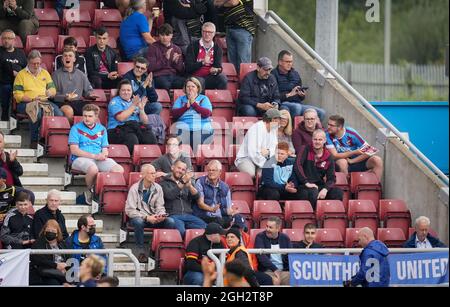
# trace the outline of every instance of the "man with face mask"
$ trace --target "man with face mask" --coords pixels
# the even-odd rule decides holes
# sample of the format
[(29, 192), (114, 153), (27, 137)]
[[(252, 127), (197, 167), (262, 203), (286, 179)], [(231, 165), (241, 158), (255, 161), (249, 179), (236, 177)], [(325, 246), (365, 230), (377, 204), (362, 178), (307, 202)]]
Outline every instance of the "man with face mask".
[[(83, 215), (78, 219), (77, 226), (78, 230), (74, 230), (70, 237), (66, 240), (66, 244), (69, 249), (104, 249), (103, 243), (100, 237), (95, 234), (96, 230), (96, 226), (94, 218), (90, 215)], [(77, 259), (81, 263), (86, 257), (86, 255), (77, 254), (70, 257)]]
[(264, 165), (275, 153), (276, 147), (278, 143), (278, 131), (281, 115), (277, 109), (270, 109), (263, 115), (263, 120), (256, 123), (250, 127), (246, 134), (237, 154), (235, 164), (239, 171), (248, 173), (254, 178), (258, 172), (260, 172)]

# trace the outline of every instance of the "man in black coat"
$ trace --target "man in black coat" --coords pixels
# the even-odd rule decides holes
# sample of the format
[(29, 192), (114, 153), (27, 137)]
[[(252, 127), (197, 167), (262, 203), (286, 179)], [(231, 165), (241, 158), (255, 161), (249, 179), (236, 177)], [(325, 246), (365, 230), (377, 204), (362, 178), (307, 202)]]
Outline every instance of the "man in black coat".
[(59, 190), (50, 190), (47, 195), (47, 202), (46, 206), (36, 211), (33, 222), (32, 230), (32, 234), (33, 238), (37, 239), (43, 227), (49, 219), (53, 219), (57, 221), (61, 229), (62, 235), (65, 241), (69, 235), (66, 228), (65, 219), (63, 215), (59, 209), (58, 209), (61, 203), (61, 198)]

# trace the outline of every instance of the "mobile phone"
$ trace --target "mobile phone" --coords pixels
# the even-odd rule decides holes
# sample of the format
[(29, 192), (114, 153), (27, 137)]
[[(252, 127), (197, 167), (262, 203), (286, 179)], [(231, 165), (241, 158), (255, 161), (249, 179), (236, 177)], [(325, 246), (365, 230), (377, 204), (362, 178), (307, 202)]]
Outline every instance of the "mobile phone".
[(304, 91), (308, 90), (310, 88), (308, 87), (300, 87), (301, 90)]

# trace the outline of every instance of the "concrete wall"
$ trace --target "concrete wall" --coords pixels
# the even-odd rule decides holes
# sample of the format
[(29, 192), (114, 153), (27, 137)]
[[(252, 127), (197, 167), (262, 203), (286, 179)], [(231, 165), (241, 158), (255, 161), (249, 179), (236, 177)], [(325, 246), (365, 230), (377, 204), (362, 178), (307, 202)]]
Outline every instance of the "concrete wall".
[(345, 117), (348, 125), (358, 130), (369, 143), (374, 144), (381, 150), (381, 155), (385, 162), (385, 175), (383, 181), (383, 199), (404, 199), (412, 212), (413, 218), (423, 215), (429, 216), (432, 221), (432, 226), (440, 235), (441, 239), (448, 244), (449, 240), (448, 190), (442, 198), (441, 191), (445, 186), (412, 154), (408, 150), (397, 138), (377, 139), (377, 134), (382, 127), (374, 117), (359, 103), (357, 99), (344, 88), (333, 78), (326, 78), (319, 72), (323, 67), (312, 58), (285, 32), (274, 22), (267, 24), (264, 19), (259, 19), (259, 26), (257, 35), (255, 40), (254, 59), (264, 56), (270, 57), (275, 63), (280, 50), (287, 49), (294, 53), (295, 67), (301, 74), (304, 85), (309, 87), (306, 103), (326, 108), (328, 115), (339, 114)]

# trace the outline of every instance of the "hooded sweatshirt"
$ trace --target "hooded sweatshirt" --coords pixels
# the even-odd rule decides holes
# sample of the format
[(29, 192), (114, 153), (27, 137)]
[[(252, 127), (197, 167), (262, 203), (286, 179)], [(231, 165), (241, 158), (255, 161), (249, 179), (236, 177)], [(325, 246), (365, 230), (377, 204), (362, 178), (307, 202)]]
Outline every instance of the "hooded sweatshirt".
[[(357, 274), (351, 279), (352, 286), (362, 285), (362, 287), (388, 287), (390, 280), (390, 268), (387, 256), (389, 255), (389, 250), (383, 242), (377, 240), (373, 240), (364, 248), (360, 255), (360, 268)], [(378, 275), (375, 269), (375, 274), (369, 274), (369, 276), (373, 276), (374, 281), (366, 281), (366, 274), (368, 270), (373, 268), (374, 265), (372, 261), (377, 260), (380, 268)]]

